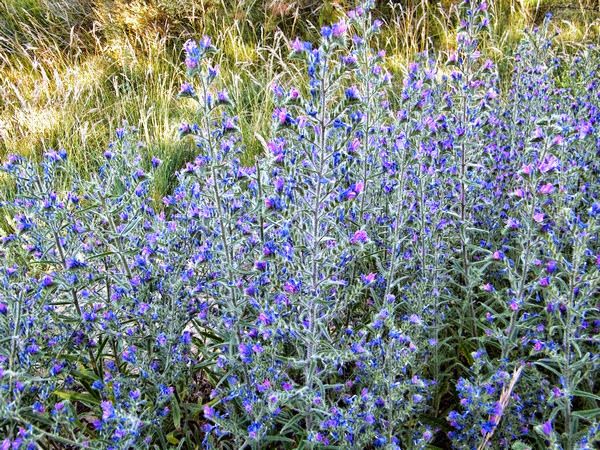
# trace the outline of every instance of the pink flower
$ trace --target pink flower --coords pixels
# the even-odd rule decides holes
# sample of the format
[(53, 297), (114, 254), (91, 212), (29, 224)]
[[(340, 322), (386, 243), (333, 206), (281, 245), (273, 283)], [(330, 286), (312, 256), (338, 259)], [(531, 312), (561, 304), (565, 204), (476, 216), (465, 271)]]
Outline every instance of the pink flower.
[(554, 191), (554, 187), (553, 184), (549, 183), (543, 185), (539, 188), (539, 192), (542, 194), (546, 194), (546, 195), (551, 193)]
[(536, 223), (541, 223), (544, 221), (545, 215), (542, 213), (538, 212), (533, 215), (533, 218)]
[(525, 196), (525, 192), (522, 188), (518, 188), (513, 192), (513, 196), (514, 195), (519, 198), (523, 198)]
[(293, 280), (289, 280), (284, 284), (283, 288), (285, 292), (292, 294), (298, 293), (299, 291), (299, 283), (298, 283)]
[(369, 285), (374, 283), (376, 280), (376, 273), (370, 273), (366, 275), (361, 275), (361, 279), (365, 285)]
[(551, 142), (552, 145), (560, 145), (564, 143), (564, 137), (560, 135), (558, 135), (554, 137)]
[(356, 138), (355, 138), (350, 142), (348, 144), (348, 151), (349, 153), (353, 153), (357, 151), (360, 146), (360, 139)]
[(536, 127), (533, 133), (532, 139), (535, 141), (538, 141), (543, 139), (544, 137), (544, 133), (542, 128), (540, 127)]
[(366, 243), (368, 240), (368, 236), (365, 230), (359, 230), (354, 233), (354, 234), (352, 238), (350, 239), (350, 243), (354, 244), (361, 243)]
[(531, 175), (533, 171), (533, 165), (531, 164), (526, 164), (528, 165), (523, 165), (521, 170), (523, 174), (527, 175)]
[(271, 388), (271, 384), (269, 379), (265, 379), (262, 383), (257, 384), (257, 388), (258, 392), (262, 392), (261, 393)]
[(508, 228), (513, 229), (517, 229), (521, 226), (520, 225), (519, 221), (513, 218), (509, 218), (506, 220), (506, 224)]
[(592, 126), (590, 122), (584, 122), (579, 124), (576, 128), (578, 132), (578, 138), (580, 139), (584, 139), (587, 135), (591, 134), (593, 130)]
[(348, 28), (346, 22), (342, 20), (342, 21), (335, 23), (332, 27), (332, 33), (334, 38), (340, 38), (344, 36)]
[(482, 289), (486, 292), (492, 292), (494, 290), (493, 285), (489, 283), (484, 283), (486, 284), (482, 285)]
[(269, 325), (271, 322), (271, 320), (267, 314), (263, 312), (261, 312), (258, 317), (258, 320), (265, 325)]
[(280, 124), (283, 125), (285, 124), (288, 118), (287, 110), (285, 108), (281, 108), (276, 114), (277, 114), (277, 118)]
[(559, 164), (559, 160), (554, 155), (550, 154), (549, 154), (544, 157), (544, 158), (542, 162), (538, 165), (538, 169), (543, 173), (546, 173), (558, 168)]
[(297, 37), (296, 38), (292, 43), (291, 46), (292, 51), (296, 53), (300, 53), (304, 51), (305, 47), (303, 42)]
[(306, 126), (308, 122), (308, 117), (304, 115), (300, 115), (302, 116), (299, 116), (297, 121), (298, 125), (298, 128), (302, 129), (302, 128), (306, 127)]

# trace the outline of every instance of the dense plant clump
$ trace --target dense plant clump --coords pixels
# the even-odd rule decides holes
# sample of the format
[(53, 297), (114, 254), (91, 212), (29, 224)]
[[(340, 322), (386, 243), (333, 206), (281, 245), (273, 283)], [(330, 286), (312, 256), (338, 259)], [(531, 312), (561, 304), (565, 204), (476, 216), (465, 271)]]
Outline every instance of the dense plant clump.
[(16, 198), (1, 202), (14, 228), (1, 238), (0, 313), (0, 448), (345, 448), (593, 448), (600, 437), (598, 404), (600, 263), (600, 100), (599, 53), (595, 46), (571, 57), (556, 50), (545, 27), (532, 33), (519, 47), (509, 87), (503, 92), (496, 67), (480, 50), (490, 22), (485, 2), (466, 1), (455, 48), (441, 64), (425, 54), (409, 66), (403, 83), (396, 83), (384, 67), (385, 54), (371, 48), (382, 22), (372, 19), (369, 5), (352, 10), (345, 19), (323, 28), (317, 45), (295, 39), (290, 54), (305, 63), (307, 76), (295, 86), (274, 86), (273, 134), (263, 141), (265, 153), (251, 168), (240, 164), (242, 145), (237, 119), (226, 112), (232, 104), (211, 58), (216, 50), (208, 37), (184, 45), (189, 78), (179, 95), (198, 106), (198, 123), (181, 125), (180, 134), (196, 141), (199, 156), (178, 173), (177, 186), (159, 210), (148, 195), (153, 172), (161, 160), (141, 158), (133, 129), (120, 128), (96, 177), (82, 179), (63, 150), (48, 152), (40, 165), (12, 155), (2, 167), (16, 182)]

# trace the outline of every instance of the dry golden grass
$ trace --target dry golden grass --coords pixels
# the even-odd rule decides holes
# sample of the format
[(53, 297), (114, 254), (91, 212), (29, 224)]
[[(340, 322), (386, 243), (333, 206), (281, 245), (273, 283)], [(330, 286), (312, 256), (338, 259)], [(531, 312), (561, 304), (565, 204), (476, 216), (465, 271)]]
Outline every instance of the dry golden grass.
[[(219, 59), (224, 77), (234, 98), (250, 160), (262, 150), (255, 136), (267, 134), (270, 118), (269, 90), (275, 80), (290, 79), (301, 75), (286, 61), (288, 36), (312, 37), (321, 24), (335, 20), (350, 6), (350, 1), (272, 0), (261, 2), (253, 0), (40, 0), (0, 0), (0, 157), (15, 152), (37, 157), (48, 148), (65, 147), (82, 171), (92, 170), (115, 129), (124, 120), (140, 128), (140, 141), (166, 161), (156, 185), (156, 197), (168, 192), (174, 171), (194, 154), (194, 149), (176, 140), (176, 128), (181, 121), (193, 119), (194, 112), (190, 105), (173, 98), (183, 78), (180, 47), (186, 39), (206, 34), (211, 35), (220, 49)], [(493, 39), (488, 44), (489, 53), (500, 59), (509, 54), (525, 29), (541, 20), (548, 10), (555, 13), (555, 23), (560, 29), (559, 40), (566, 46), (597, 39), (600, 34), (600, 0), (498, 0), (489, 2), (494, 16)], [(379, 43), (388, 51), (390, 69), (400, 76), (409, 58), (424, 50), (453, 46), (457, 0), (413, 0), (380, 4), (378, 13), (387, 25)]]

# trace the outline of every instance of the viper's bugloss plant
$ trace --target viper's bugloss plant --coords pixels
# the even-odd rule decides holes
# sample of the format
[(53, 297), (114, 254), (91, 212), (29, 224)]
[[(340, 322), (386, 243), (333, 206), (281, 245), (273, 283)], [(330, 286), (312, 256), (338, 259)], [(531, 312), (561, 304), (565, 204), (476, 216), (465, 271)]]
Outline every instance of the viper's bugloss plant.
[(600, 253), (598, 217), (600, 213), (600, 111), (599, 52), (594, 46), (570, 56), (553, 47), (548, 20), (525, 39), (514, 58), (511, 83), (501, 83), (496, 66), (484, 53), (490, 19), (485, 2), (465, 1), (455, 49), (442, 56), (422, 55), (408, 67), (403, 80), (395, 80), (386, 69), (385, 53), (373, 49), (381, 25), (366, 4), (331, 26), (323, 27), (318, 43), (291, 41), (290, 57), (307, 72), (295, 85), (273, 85), (273, 127), (254, 166), (242, 165), (242, 136), (213, 56), (217, 51), (208, 37), (184, 45), (189, 78), (178, 95), (198, 108), (197, 123), (180, 125), (182, 138), (195, 140), (199, 156), (178, 172), (176, 187), (157, 210), (147, 191), (159, 159), (142, 156), (131, 129), (120, 129), (97, 176), (83, 180), (72, 167), (65, 151), (47, 153), (40, 164), (11, 156), (2, 167), (16, 182), (16, 195), (0, 205), (12, 227), (2, 238), (0, 300), (0, 448), (354, 448), (593, 448), (598, 441), (598, 365)]

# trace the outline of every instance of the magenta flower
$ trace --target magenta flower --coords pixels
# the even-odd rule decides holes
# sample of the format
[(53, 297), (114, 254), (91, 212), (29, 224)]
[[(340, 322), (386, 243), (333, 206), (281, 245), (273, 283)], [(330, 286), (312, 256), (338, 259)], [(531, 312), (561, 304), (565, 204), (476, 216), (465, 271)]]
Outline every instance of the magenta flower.
[(350, 239), (350, 243), (355, 244), (362, 243), (366, 243), (368, 240), (368, 236), (366, 231), (362, 230), (357, 230), (354, 234), (352, 238)]
[(551, 193), (554, 191), (554, 187), (553, 184), (549, 183), (546, 183), (539, 188), (539, 192), (546, 195)]
[(361, 274), (361, 279), (365, 285), (369, 285), (374, 283), (376, 280), (377, 274), (375, 273), (368, 273), (370, 274), (362, 275)]
[(293, 101), (297, 100), (300, 96), (300, 94), (299, 90), (295, 88), (291, 88), (290, 91), (289, 95), (289, 99)]
[(299, 291), (299, 283), (292, 279), (293, 280), (289, 280), (284, 284), (283, 288), (285, 292), (292, 294), (298, 293)]
[(533, 172), (533, 165), (531, 164), (526, 164), (528, 165), (523, 165), (521, 170), (523, 174), (527, 175), (531, 175)]
[(288, 118), (287, 110), (284, 108), (280, 108), (276, 113), (276, 115), (277, 119), (281, 125), (284, 125), (286, 122)]

